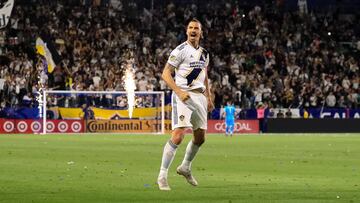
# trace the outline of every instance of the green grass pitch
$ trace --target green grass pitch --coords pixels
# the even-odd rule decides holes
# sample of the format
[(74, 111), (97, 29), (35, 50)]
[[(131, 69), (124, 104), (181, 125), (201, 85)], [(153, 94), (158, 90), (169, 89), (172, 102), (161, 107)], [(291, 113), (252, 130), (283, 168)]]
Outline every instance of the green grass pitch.
[(243, 135), (227, 138), (221, 135), (209, 135), (193, 164), (193, 173), (200, 183), (198, 187), (189, 186), (183, 177), (178, 176), (175, 171), (176, 167), (182, 160), (186, 144), (192, 136), (187, 135), (184, 143), (180, 146), (169, 172), (169, 181), (172, 191), (159, 191), (156, 182), (164, 143), (169, 139), (168, 135), (97, 135), (0, 135), (0, 202), (8, 203), (17, 202), (47, 202), (51, 203), (62, 202), (125, 202), (166, 202), (203, 203), (266, 202), (297, 202), (301, 203), (320, 202), (328, 203), (337, 202), (360, 202), (360, 134), (335, 134), (281, 135), (277, 134), (267, 135)]

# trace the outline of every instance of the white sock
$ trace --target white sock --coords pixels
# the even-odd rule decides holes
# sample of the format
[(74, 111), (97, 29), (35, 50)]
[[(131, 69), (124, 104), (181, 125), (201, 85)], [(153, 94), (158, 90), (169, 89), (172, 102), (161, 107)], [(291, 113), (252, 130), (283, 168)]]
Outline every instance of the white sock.
[(197, 145), (196, 145), (191, 141), (190, 141), (187, 146), (185, 155), (183, 161), (181, 165), (184, 167), (185, 167), (190, 170), (191, 168), (191, 163), (198, 151), (200, 147)]
[(159, 177), (163, 177), (167, 178), (168, 172), (168, 170), (175, 156), (176, 152), (178, 146), (175, 144), (170, 140), (165, 144), (162, 157), (161, 167), (160, 170)]

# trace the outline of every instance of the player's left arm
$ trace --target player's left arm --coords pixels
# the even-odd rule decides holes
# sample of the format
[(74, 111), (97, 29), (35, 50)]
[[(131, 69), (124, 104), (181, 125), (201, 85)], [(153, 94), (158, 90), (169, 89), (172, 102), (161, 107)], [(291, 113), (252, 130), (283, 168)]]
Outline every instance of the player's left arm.
[(214, 104), (212, 100), (212, 97), (210, 88), (209, 83), (207, 69), (208, 69), (206, 66), (205, 79), (205, 88), (206, 86), (205, 94), (207, 98), (208, 106), (208, 111), (211, 112), (214, 108)]

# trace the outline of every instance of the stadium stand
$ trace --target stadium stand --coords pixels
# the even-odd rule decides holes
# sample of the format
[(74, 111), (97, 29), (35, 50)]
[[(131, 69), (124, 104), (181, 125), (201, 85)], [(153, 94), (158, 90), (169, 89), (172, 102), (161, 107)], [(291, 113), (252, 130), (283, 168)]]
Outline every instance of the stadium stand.
[(37, 91), (38, 76), (42, 66), (35, 53), (35, 39), (42, 33), (51, 35), (63, 60), (48, 77), (48, 88), (60, 90), (122, 90), (121, 71), (122, 64), (131, 53), (136, 59), (135, 66), (138, 90), (145, 91), (163, 90), (169, 92), (164, 82), (160, 80), (160, 75), (168, 56), (170, 50), (180, 42), (185, 40), (184, 23), (193, 17), (199, 18), (203, 24), (205, 37), (202, 43), (211, 54), (210, 77), (216, 107), (221, 107), (228, 98), (233, 98), (237, 107), (244, 108), (253, 108), (262, 103), (275, 108), (305, 108), (324, 107), (357, 108), (360, 102), (359, 85), (360, 27), (358, 14), (345, 14), (334, 4), (333, 9), (326, 12), (315, 10), (292, 12), (282, 6), (281, 2), (259, 6), (252, 3), (233, 1), (207, 1), (201, 8), (192, 1), (154, 1), (166, 4), (165, 6), (150, 5), (141, 1), (99, 0), (68, 1), (64, 0), (51, 1), (34, 0), (30, 1), (17, 1), (10, 24), (6, 29), (0, 30), (0, 107), (32, 106), (36, 104), (34, 97)]

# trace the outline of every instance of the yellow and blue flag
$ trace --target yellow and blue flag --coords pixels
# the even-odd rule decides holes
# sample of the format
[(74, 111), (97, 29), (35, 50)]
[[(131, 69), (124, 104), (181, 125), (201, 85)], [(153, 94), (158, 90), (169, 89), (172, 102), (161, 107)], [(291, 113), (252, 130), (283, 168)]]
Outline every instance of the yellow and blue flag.
[(48, 73), (52, 73), (56, 66), (57, 65), (61, 62), (61, 58), (56, 49), (49, 36), (44, 35), (42, 36), (37, 38), (36, 41), (36, 50), (39, 55), (43, 56), (46, 61), (47, 67), (47, 71)]

